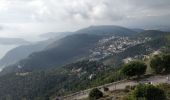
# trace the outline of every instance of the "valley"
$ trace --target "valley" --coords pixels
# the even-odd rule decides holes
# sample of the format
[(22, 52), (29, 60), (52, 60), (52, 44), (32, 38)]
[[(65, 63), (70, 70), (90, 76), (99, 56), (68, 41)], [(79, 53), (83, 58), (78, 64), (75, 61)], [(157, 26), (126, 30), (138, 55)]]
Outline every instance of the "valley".
[(170, 10), (170, 0), (0, 0), (0, 100), (170, 100)]
[[(165, 32), (153, 30), (144, 30), (138, 33), (126, 28), (113, 26), (93, 26), (81, 30), (59, 39), (54, 38), (36, 43), (36, 44), (21, 46), (16, 48), (12, 50), (3, 58), (7, 65), (0, 74), (0, 87), (1, 85), (0, 96), (2, 100), (8, 97), (12, 98), (14, 100), (26, 99), (27, 100), (45, 100), (45, 98), (50, 98), (61, 97), (87, 89), (99, 86), (108, 86), (112, 89), (114, 85), (106, 85), (112, 83), (126, 79), (126, 76), (120, 73), (123, 64), (133, 61), (138, 60), (144, 61), (148, 59), (152, 58), (152, 54), (168, 53), (170, 44), (169, 37), (169, 32)], [(76, 98), (81, 98), (80, 94), (77, 94)], [(87, 93), (86, 95), (81, 97), (87, 97)], [(104, 30), (101, 33), (101, 29)], [(134, 34), (130, 34), (131, 31)], [(114, 30), (118, 28), (116, 31)], [(11, 64), (7, 64), (9, 62)]]

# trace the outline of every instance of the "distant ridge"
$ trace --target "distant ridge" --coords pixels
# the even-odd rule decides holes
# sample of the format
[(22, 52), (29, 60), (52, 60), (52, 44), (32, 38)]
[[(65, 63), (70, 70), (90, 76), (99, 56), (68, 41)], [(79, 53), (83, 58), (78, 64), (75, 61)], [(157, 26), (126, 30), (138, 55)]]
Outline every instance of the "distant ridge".
[(96, 34), (109, 34), (107, 33), (118, 35), (132, 35), (136, 33), (136, 32), (130, 29), (124, 27), (112, 25), (102, 25), (98, 26), (92, 26), (82, 29), (81, 29), (75, 32), (77, 33), (81, 33)]
[(105, 37), (109, 37), (114, 35), (121, 36), (130, 36), (136, 34), (136, 32), (130, 29), (118, 26), (110, 25), (103, 25), (99, 26), (93, 26), (82, 29), (75, 32), (71, 35), (69, 35), (65, 37), (55, 41), (46, 46), (46, 49), (39, 52), (33, 53), (28, 56), (28, 58), (26, 58), (20, 61), (13, 65), (11, 66), (17, 68), (18, 65), (23, 67), (22, 68), (25, 70), (32, 71), (32, 70), (47, 69), (53, 67), (61, 66), (62, 65), (73, 62), (77, 60), (88, 56), (89, 54), (89, 50), (92, 48), (94, 48), (96, 43), (101, 39)]
[(29, 42), (23, 39), (19, 38), (8, 38), (0, 37), (0, 44), (3, 45), (12, 45), (25, 44), (29, 44)]

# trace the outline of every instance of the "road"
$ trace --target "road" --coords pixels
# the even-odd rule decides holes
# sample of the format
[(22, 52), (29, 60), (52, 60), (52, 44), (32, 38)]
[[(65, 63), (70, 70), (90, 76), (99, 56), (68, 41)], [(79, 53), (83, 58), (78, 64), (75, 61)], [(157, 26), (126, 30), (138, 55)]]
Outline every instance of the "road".
[[(134, 81), (130, 81), (129, 79), (129, 81), (125, 80), (117, 82), (112, 82), (114, 83), (106, 84), (98, 87), (96, 87), (102, 91), (104, 91), (103, 88), (104, 87), (110, 88), (109, 89), (110, 91), (122, 89), (125, 89), (126, 86), (134, 86), (140, 83), (145, 83), (143, 84), (148, 83), (150, 83), (154, 85), (156, 85), (162, 83), (170, 83), (170, 80), (169, 82), (167, 77), (170, 77), (170, 75), (166, 75), (164, 76), (154, 76), (144, 79), (143, 79), (138, 82)], [(85, 90), (71, 94), (63, 97), (62, 100), (79, 100), (85, 98), (87, 98), (89, 93), (91, 90), (92, 89), (88, 89), (86, 90)]]

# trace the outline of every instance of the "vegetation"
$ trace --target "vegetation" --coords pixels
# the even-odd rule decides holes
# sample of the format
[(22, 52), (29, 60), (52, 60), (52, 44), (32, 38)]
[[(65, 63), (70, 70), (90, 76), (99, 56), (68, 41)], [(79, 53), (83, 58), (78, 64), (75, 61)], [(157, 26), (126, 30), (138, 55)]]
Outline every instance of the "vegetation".
[[(140, 76), (144, 74), (147, 66), (143, 62), (137, 61), (131, 62), (123, 66), (123, 68), (119, 67), (123, 58), (129, 57), (133, 57), (136, 55), (150, 54), (152, 51), (147, 51), (149, 47), (154, 51), (164, 47), (168, 48), (170, 44), (169, 40), (163, 37), (141, 44), (134, 46), (129, 48), (123, 52), (117, 54), (113, 54), (114, 58), (114, 63), (119, 63), (112, 66), (107, 66), (100, 62), (103, 61), (93, 61), (85, 60), (59, 67), (54, 67), (66, 62), (72, 62), (71, 57), (76, 58), (69, 54), (75, 53), (79, 59), (80, 54), (84, 54), (81, 50), (77, 53), (77, 48), (81, 49), (82, 46), (88, 47), (94, 47), (88, 43), (94, 43), (102, 37), (98, 37), (96, 38), (95, 34), (92, 39), (86, 40), (85, 35), (83, 35), (83, 39), (87, 41), (82, 45), (83, 40), (81, 40), (82, 38), (76, 37), (71, 37), (72, 43), (70, 40), (62, 44), (66, 44), (63, 48), (61, 44), (61, 48), (56, 55), (56, 48), (54, 48), (50, 51), (45, 51), (31, 55), (26, 61), (21, 61), (19, 64), (26, 66), (22, 70), (18, 69), (18, 64), (12, 69), (11, 68), (7, 69), (10, 73), (0, 77), (0, 100), (47, 100), (52, 98), (55, 96), (61, 96), (89, 88), (124, 79), (124, 78), (134, 76)], [(164, 100), (164, 93), (161, 91), (164, 90), (166, 95), (170, 94), (169, 86), (165, 85), (161, 85), (157, 87), (150, 85), (142, 85), (135, 89), (132, 94), (134, 98), (140, 96), (145, 99), (151, 96), (157, 97), (157, 93), (159, 93), (159, 99)], [(150, 66), (151, 64), (152, 69), (156, 71), (157, 73), (161, 72), (170, 72), (170, 68), (169, 64), (170, 60), (170, 55), (162, 55), (157, 58), (152, 58)], [(66, 49), (70, 46), (73, 46), (72, 49)], [(146, 92), (144, 96), (139, 93), (143, 93)], [(109, 89), (105, 88), (105, 92)], [(98, 92), (97, 97), (101, 93)], [(94, 76), (90, 79), (89, 76)], [(80, 41), (78, 43), (75, 39)], [(69, 52), (67, 53), (60, 53), (62, 52)], [(154, 92), (153, 95), (149, 93)], [(74, 46), (72, 42), (75, 42)], [(69, 59), (63, 59), (67, 57)], [(132, 91), (129, 88), (128, 91)], [(47, 67), (50, 66), (51, 68)], [(165, 89), (168, 88), (169, 90)], [(61, 57), (64, 56), (64, 58)], [(76, 53), (75, 51), (76, 48)], [(85, 54), (86, 55), (87, 51)], [(151, 100), (153, 99), (148, 99)], [(50, 52), (50, 56), (49, 53)]]
[(168, 55), (163, 55), (162, 57), (163, 67), (165, 68), (165, 72), (169, 73), (170, 71), (170, 54), (166, 54)]
[[(46, 100), (50, 99), (54, 96), (59, 96), (69, 94), (78, 91), (97, 86), (116, 81), (121, 80), (125, 78), (124, 74), (128, 76), (128, 77), (135, 76), (139, 76), (144, 74), (146, 69), (146, 65), (142, 62), (138, 61), (134, 61), (124, 65), (122, 69), (121, 68), (117, 68), (106, 66), (99, 62), (94, 61), (84, 60), (85, 61), (81, 61), (63, 66), (59, 68), (52, 69), (44, 71), (38, 71), (26, 73), (16, 73), (5, 75), (0, 77), (0, 84), (1, 88), (0, 93), (0, 99), (4, 100), (7, 98), (12, 98), (8, 100), (19, 100), (23, 98), (29, 100), (29, 99), (34, 100)], [(167, 55), (164, 55), (160, 58), (168, 59)], [(89, 77), (90, 75), (94, 75), (94, 77), (90, 81)], [(168, 60), (164, 60), (164, 63), (165, 61), (167, 66), (168, 64)]]
[(161, 55), (153, 56), (155, 57), (151, 59), (150, 64), (151, 68), (155, 71), (155, 73), (159, 74), (160, 73), (169, 73), (170, 71), (170, 54), (165, 54), (167, 55)]
[(104, 96), (103, 95), (103, 94), (99, 89), (95, 88), (91, 90), (89, 94), (89, 100), (96, 100)]
[(22, 71), (32, 72), (33, 71), (46, 70), (50, 68), (54, 68), (55, 67), (64, 65), (69, 63), (74, 62), (80, 59), (89, 55), (89, 49), (95, 46), (93, 45), (96, 44), (102, 37), (102, 36), (91, 34), (75, 34), (73, 35), (67, 36), (63, 38), (59, 41), (56, 41), (52, 44), (48, 45), (48, 46), (46, 49), (39, 52), (35, 52), (30, 55), (29, 56), (28, 58), (24, 59), (13, 65), (11, 65), (8, 67), (6, 67), (3, 73), (8, 73), (21, 70), (18, 67), (19, 64), (22, 68)]
[(139, 84), (141, 85), (138, 85), (135, 89), (132, 94), (132, 95), (131, 99), (132, 98), (135, 100), (166, 100), (166, 96), (163, 90), (155, 86), (151, 85), (147, 84), (149, 85), (144, 84), (146, 85)]
[(145, 73), (147, 66), (142, 62), (136, 61), (132, 61), (134, 62), (131, 62), (127, 64), (124, 65), (122, 69), (122, 73), (129, 77), (136, 76), (140, 77), (142, 75)]
[(168, 100), (170, 100), (170, 84), (164, 83), (157, 86), (164, 91), (166, 95), (167, 99)]
[[(2, 76), (0, 76), (0, 87), (1, 85), (0, 94), (0, 100), (6, 100), (7, 97), (12, 98), (8, 100), (20, 100), (23, 98), (27, 100), (46, 100), (47, 98), (51, 99), (55, 96), (61, 96), (73, 93), (82, 90), (95, 87), (101, 85), (112, 82), (116, 81), (121, 80), (125, 78), (119, 71), (120, 68), (116, 68), (109, 66), (103, 65), (102, 63), (94, 61), (84, 60), (83, 60), (60, 67), (47, 70), (43, 71), (25, 72), (21, 72), (9, 74)], [(92, 79), (88, 79), (90, 75), (94, 75)]]
[(150, 84), (140, 84), (136, 86), (128, 86), (123, 90), (117, 90), (109, 91), (109, 95), (107, 92), (106, 94), (108, 95), (104, 95), (100, 100), (113, 100), (111, 99), (118, 100), (170, 100), (170, 84), (162, 84), (155, 86), (154, 86)]
[[(44, 100), (48, 98), (50, 98), (54, 96), (59, 96), (68, 94), (79, 91), (85, 89), (90, 88), (100, 84), (95, 84), (94, 80), (97, 80), (99, 74), (105, 71), (106, 66), (105, 66), (101, 63), (93, 61), (83, 60), (85, 61), (81, 61), (64, 66), (60, 67), (62, 68), (51, 69), (44, 71), (32, 72), (26, 73), (16, 73), (5, 75), (0, 77), (0, 88), (1, 86), (0, 93), (0, 100), (6, 100), (7, 97), (11, 98), (11, 100), (22, 100), (23, 97), (27, 100)], [(96, 77), (92, 80), (89, 79), (89, 76), (92, 75), (93, 73)]]
[(159, 56), (155, 56), (155, 57), (151, 59), (150, 63), (150, 67), (153, 69), (156, 74), (158, 74), (162, 72), (163, 71), (162, 62), (162, 58)]

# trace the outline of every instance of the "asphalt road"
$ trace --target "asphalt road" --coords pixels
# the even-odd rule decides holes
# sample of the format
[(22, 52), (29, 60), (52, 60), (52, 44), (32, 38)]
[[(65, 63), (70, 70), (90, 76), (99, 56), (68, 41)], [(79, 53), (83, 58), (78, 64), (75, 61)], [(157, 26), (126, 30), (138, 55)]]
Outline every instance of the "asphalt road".
[[(114, 83), (107, 84), (97, 87), (99, 89), (102, 91), (103, 91), (103, 87), (105, 87), (109, 88), (110, 91), (122, 89), (125, 89), (126, 86), (134, 86), (140, 83), (146, 84), (151, 83), (149, 84), (157, 85), (161, 83), (170, 83), (170, 78), (167, 77), (170, 77), (170, 75), (165, 75), (167, 76), (154, 76), (144, 79), (140, 80), (139, 82), (133, 81), (129, 81), (125, 80), (117, 82), (112, 82)], [(91, 89), (86, 90), (75, 93), (71, 94), (64, 97), (63, 98), (62, 100), (77, 100), (85, 98), (87, 98), (89, 93)]]

